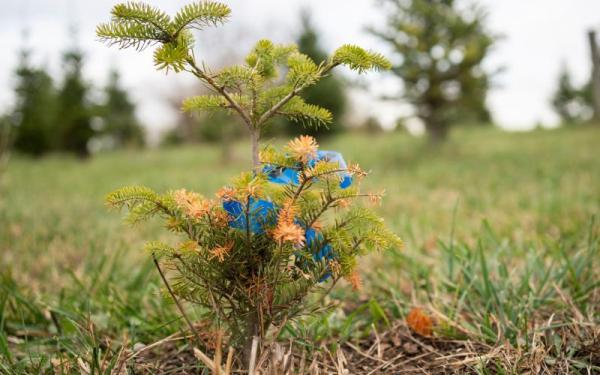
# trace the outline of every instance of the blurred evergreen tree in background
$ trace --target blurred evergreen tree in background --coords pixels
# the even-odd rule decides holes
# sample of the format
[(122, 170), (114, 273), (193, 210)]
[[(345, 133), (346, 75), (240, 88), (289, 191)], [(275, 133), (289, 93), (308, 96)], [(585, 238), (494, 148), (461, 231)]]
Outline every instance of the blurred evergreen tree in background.
[(169, 103), (172, 108), (178, 115), (176, 121), (175, 127), (166, 132), (162, 138), (162, 144), (166, 146), (183, 144), (208, 143), (214, 143), (219, 144), (221, 151), (220, 155), (222, 164), (228, 164), (233, 158), (233, 153), (232, 146), (234, 142), (248, 134), (235, 122), (239, 121), (236, 117), (224, 112), (206, 113), (189, 113), (181, 111), (181, 104), (186, 97), (197, 95), (206, 95), (212, 92), (203, 86), (197, 86), (194, 88), (183, 89), (177, 90), (176, 94), (169, 98)]
[(383, 128), (382, 124), (380, 122), (377, 118), (373, 116), (369, 116), (364, 122), (360, 128), (363, 132), (369, 135), (372, 135), (380, 133), (384, 131)]
[(592, 94), (591, 85), (589, 82), (578, 88), (573, 84), (570, 73), (567, 67), (563, 65), (560, 73), (556, 90), (551, 100), (551, 103), (555, 111), (559, 116), (563, 124), (576, 124), (585, 122), (590, 120), (593, 116)]
[(387, 16), (387, 21), (385, 27), (370, 29), (371, 33), (388, 43), (397, 56), (392, 72), (403, 81), (403, 90), (402, 97), (414, 106), (416, 117), (422, 120), (431, 140), (440, 141), (446, 138), (450, 126), (456, 123), (488, 123), (492, 120), (486, 104), (486, 98), (490, 85), (491, 74), (485, 71), (482, 64), (498, 38), (486, 29), (486, 12), (475, 4), (465, 5), (454, 0), (378, 0)]
[[(62, 79), (57, 88), (46, 68), (32, 65), (29, 50), (23, 50), (15, 74), (15, 105), (0, 118), (4, 128), (0, 129), (0, 146), (4, 148), (8, 147), (8, 136), (10, 132), (10, 144), (15, 151), (28, 155), (39, 156), (52, 151), (69, 152), (84, 158), (90, 154), (90, 142), (97, 139), (105, 148), (109, 148), (144, 145), (144, 129), (135, 117), (135, 106), (125, 90), (121, 87), (118, 72), (112, 72), (107, 86), (104, 90), (104, 102), (92, 101), (91, 92), (92, 87), (85, 81), (82, 73), (83, 67), (83, 55), (78, 49), (71, 49), (64, 54)], [(92, 126), (97, 118), (101, 126)]]
[[(327, 127), (310, 128), (300, 127), (298, 125), (287, 120), (285, 125), (286, 133), (293, 136), (304, 134), (315, 136), (320, 136), (333, 133), (338, 132), (343, 130), (342, 120), (347, 106), (347, 100), (342, 79), (334, 73), (330, 73), (329, 76), (321, 80), (318, 85), (312, 86), (303, 91), (300, 96), (304, 98), (307, 103), (316, 105), (325, 108), (331, 112), (334, 121)], [(300, 52), (306, 54), (318, 64), (322, 62), (328, 57), (320, 43), (319, 38), (319, 33), (314, 27), (309, 10), (303, 10), (301, 14), (301, 31), (296, 42)]]
[(112, 148), (125, 147), (139, 147), (145, 144), (144, 129), (140, 124), (135, 115), (135, 105), (130, 98), (128, 93), (121, 85), (120, 76), (117, 70), (113, 69), (110, 73), (109, 81), (104, 90), (105, 97), (104, 102), (100, 105), (99, 114), (102, 119), (102, 126), (99, 132), (105, 137)]
[(30, 52), (25, 50), (21, 52), (19, 65), (15, 72), (16, 76), (16, 86), (15, 90), (16, 100), (14, 110), (8, 121), (13, 122), (15, 126), (14, 147), (21, 152), (35, 156), (39, 156), (56, 147), (56, 129), (54, 125), (56, 110), (56, 94), (52, 79), (43, 68), (33, 66), (30, 61)]
[(57, 121), (59, 132), (59, 141), (60, 149), (65, 151), (72, 152), (81, 157), (85, 157), (89, 156), (89, 152), (88, 143), (96, 133), (92, 127), (93, 107), (89, 99), (89, 85), (83, 80), (82, 71), (83, 55), (78, 49), (73, 49), (64, 53), (63, 60), (64, 76), (62, 85), (59, 89), (58, 96), (58, 113)]
[(12, 142), (12, 124), (9, 115), (2, 115), (0, 118), (0, 189), (1, 187), (2, 179), (4, 168), (9, 156), (10, 149)]

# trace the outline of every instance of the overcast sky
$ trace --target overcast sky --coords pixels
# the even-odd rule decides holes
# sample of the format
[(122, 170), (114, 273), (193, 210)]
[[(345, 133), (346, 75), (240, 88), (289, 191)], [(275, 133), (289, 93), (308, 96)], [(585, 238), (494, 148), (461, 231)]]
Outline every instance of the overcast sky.
[[(489, 68), (504, 67), (506, 71), (496, 78), (497, 87), (489, 94), (489, 105), (497, 123), (505, 128), (520, 129), (530, 127), (538, 121), (548, 124), (556, 123), (556, 119), (548, 103), (562, 64), (567, 64), (578, 84), (589, 78), (590, 68), (586, 32), (591, 26), (600, 29), (600, 0), (479, 0), (489, 10), (489, 28), (505, 36), (486, 63)], [(117, 67), (123, 75), (124, 83), (139, 105), (139, 114), (143, 121), (155, 129), (164, 128), (174, 118), (164, 99), (173, 95), (173, 91), (191, 82), (190, 77), (170, 75), (156, 72), (152, 64), (151, 51), (139, 52), (109, 48), (96, 41), (94, 30), (97, 23), (109, 20), (109, 11), (116, 0), (0, 0), (3, 10), (0, 16), (0, 112), (9, 107), (13, 100), (13, 71), (16, 65), (24, 27), (30, 29), (28, 43), (32, 50), (34, 62), (47, 66), (53, 76), (59, 79), (61, 52), (73, 42), (68, 25), (75, 24), (78, 30), (77, 42), (86, 54), (85, 76), (97, 87), (106, 83), (110, 66)], [(215, 32), (211, 32), (199, 49), (199, 56), (213, 62), (233, 48), (241, 55), (247, 51), (256, 39), (266, 37), (279, 42), (293, 41), (299, 23), (299, 10), (304, 7), (311, 8), (317, 27), (323, 32), (323, 45), (330, 50), (344, 43), (354, 43), (369, 48), (387, 52), (386, 46), (364, 32), (365, 27), (382, 21), (382, 16), (373, 0), (222, 0), (231, 6), (233, 13), (229, 23)], [(377, 115), (386, 125), (403, 112), (403, 106), (393, 103), (374, 104), (375, 95), (363, 94), (353, 96), (363, 103), (355, 106), (362, 116)], [(369, 78), (373, 88), (370, 93), (393, 90), (398, 82), (393, 78), (383, 74)], [(172, 13), (187, 1), (151, 0), (149, 2)], [(217, 40), (218, 35), (226, 35), (225, 39)]]

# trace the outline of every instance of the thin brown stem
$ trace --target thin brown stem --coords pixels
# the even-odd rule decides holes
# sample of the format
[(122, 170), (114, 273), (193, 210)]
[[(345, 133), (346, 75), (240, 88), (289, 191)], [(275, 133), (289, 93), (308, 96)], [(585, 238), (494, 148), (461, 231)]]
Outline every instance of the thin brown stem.
[[(252, 148), (252, 158), (253, 168), (257, 173), (260, 166), (259, 153), (259, 145), (260, 131), (258, 126), (259, 124), (254, 122), (251, 115), (249, 115), (225, 89), (217, 84), (213, 78), (197, 66), (193, 58), (191, 56), (187, 61), (192, 70), (191, 72), (197, 77), (210, 85), (215, 90), (226, 99), (230, 107), (238, 113), (241, 117), (250, 133)], [(253, 100), (255, 100), (255, 93), (253, 93)], [(252, 107), (252, 112), (255, 110)]]
[(247, 367), (249, 367), (252, 360), (252, 354), (253, 346), (255, 339), (259, 335), (261, 331), (259, 327), (260, 323), (260, 318), (257, 310), (250, 310), (246, 319), (246, 329), (245, 334), (246, 336), (244, 344), (243, 355), (243, 359)]
[(331, 197), (331, 200), (327, 201), (316, 216), (310, 221), (308, 226), (306, 228), (311, 227), (332, 204), (340, 200), (364, 197), (368, 197), (371, 195), (367, 194), (356, 194), (354, 195), (342, 197)]
[(278, 110), (286, 104), (294, 97), (299, 94), (299, 92), (305, 87), (301, 86), (296, 88), (288, 94), (272, 107), (264, 113), (261, 116), (257, 122), (257, 125), (261, 125), (277, 113)]
[(332, 281), (331, 285), (325, 291), (321, 296), (315, 305), (316, 306), (324, 306), (325, 299), (331, 292), (339, 280), (339, 277), (332, 277), (333, 280)]
[[(274, 105), (260, 117), (256, 124), (258, 126), (260, 126), (277, 113), (278, 110), (280, 109), (304, 89), (309, 86), (309, 84), (305, 84), (295, 88), (277, 103)], [(321, 66), (322, 70), (319, 74), (319, 77), (322, 77), (328, 73), (331, 69), (340, 64), (330, 64), (332, 65)]]
[[(345, 172), (349, 171), (346, 169), (338, 169), (316, 174), (307, 177), (303, 177), (298, 189), (295, 193), (292, 199), (292, 202), (295, 202), (296, 200), (300, 195), (308, 183), (317, 178), (323, 176), (335, 173)], [(303, 174), (304, 176), (304, 171)]]
[(250, 132), (252, 148), (252, 156), (253, 168), (255, 172), (259, 172), (260, 166), (261, 164), (259, 154), (259, 136), (260, 138), (259, 130), (255, 129), (251, 129)]
[(190, 330), (194, 335), (196, 339), (199, 346), (204, 345), (198, 333), (195, 329), (191, 321), (188, 317), (179, 301), (176, 297), (162, 270), (154, 252), (152, 255), (154, 263), (159, 273), (161, 278), (169, 293), (179, 310), (182, 316), (188, 325)]
[(201, 69), (197, 66), (193, 58), (187, 58), (187, 62), (193, 69), (192, 73), (202, 80), (208, 83), (212, 87), (220, 94), (224, 97), (231, 106), (242, 118), (249, 129), (254, 128), (253, 123), (250, 117), (246, 112), (225, 89), (217, 84), (214, 79), (207, 74)]
[(311, 228), (314, 224), (329, 207), (332, 203), (336, 201), (336, 199), (334, 199), (325, 203), (317, 215), (308, 223), (307, 228)]

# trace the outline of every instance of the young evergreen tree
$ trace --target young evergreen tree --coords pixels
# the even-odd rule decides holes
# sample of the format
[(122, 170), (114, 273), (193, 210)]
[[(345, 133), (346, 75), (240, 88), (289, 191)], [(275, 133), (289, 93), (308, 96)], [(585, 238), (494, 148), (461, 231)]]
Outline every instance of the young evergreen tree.
[[(153, 240), (147, 246), (166, 288), (192, 332), (196, 330), (179, 301), (184, 300), (202, 307), (202, 314), (220, 328), (227, 328), (227, 338), (252, 374), (272, 326), (283, 327), (287, 322), (306, 312), (309, 293), (322, 289), (325, 282), (335, 283), (345, 276), (355, 287), (359, 287), (358, 258), (367, 252), (401, 245), (400, 240), (386, 228), (382, 220), (366, 207), (352, 207), (354, 201), (363, 197), (376, 204), (382, 195), (360, 192), (360, 182), (367, 174), (354, 164), (347, 165), (339, 153), (319, 150), (314, 138), (306, 136), (292, 140), (283, 151), (260, 146), (259, 141), (265, 126), (276, 117), (292, 118), (299, 122), (320, 125), (331, 123), (332, 117), (328, 110), (306, 102), (300, 95), (302, 91), (316, 84), (336, 67), (343, 65), (360, 72), (390, 68), (390, 62), (381, 55), (353, 45), (343, 45), (321, 63), (317, 63), (293, 45), (277, 45), (268, 40), (259, 40), (242, 63), (214, 71), (196, 59), (192, 30), (220, 24), (228, 18), (231, 9), (224, 4), (207, 0), (186, 5), (173, 17), (145, 3), (122, 3), (113, 8), (111, 22), (97, 26), (97, 35), (109, 44), (140, 49), (155, 44), (154, 61), (159, 70), (191, 73), (212, 90), (210, 94), (191, 97), (183, 102), (186, 111), (227, 112), (237, 115), (249, 133), (251, 141), (252, 171), (243, 174), (218, 192), (216, 201), (183, 189), (160, 194), (145, 187), (126, 187), (109, 194), (106, 201), (112, 206), (129, 208), (128, 222), (138, 223), (154, 216), (165, 218), (169, 229), (183, 237), (184, 241), (174, 247)], [(221, 364), (210, 360), (204, 362), (214, 369)], [(161, 268), (161, 263), (172, 271), (166, 275)], [(198, 345), (203, 346), (203, 340), (196, 334)]]
[(59, 147), (61, 150), (74, 153), (81, 157), (85, 157), (89, 156), (88, 143), (95, 133), (91, 124), (94, 111), (89, 99), (89, 88), (82, 75), (83, 54), (75, 48), (63, 54), (63, 63), (64, 73), (62, 85), (59, 90), (57, 117), (56, 121), (59, 131)]
[(20, 61), (16, 74), (17, 82), (15, 91), (16, 97), (16, 103), (12, 117), (15, 125), (14, 148), (21, 152), (37, 156), (41, 155), (51, 150), (55, 145), (55, 129), (56, 92), (51, 77), (44, 69), (32, 66), (29, 60), (29, 51), (22, 51)]
[[(312, 86), (303, 91), (301, 96), (307, 103), (319, 106), (328, 110), (332, 114), (333, 122), (326, 127), (310, 128), (304, 129), (300, 128), (293, 122), (286, 122), (286, 128), (288, 134), (292, 135), (307, 134), (315, 136), (325, 135), (341, 131), (343, 127), (339, 120), (342, 119), (347, 106), (347, 100), (343, 83), (340, 77), (334, 73), (332, 73), (320, 80), (319, 85)], [(302, 28), (297, 40), (298, 50), (302, 53), (310, 57), (314, 62), (321, 63), (327, 59), (327, 54), (322, 47), (319, 40), (319, 34), (313, 23), (309, 12), (306, 10), (301, 13), (301, 22)]]
[(105, 100), (100, 109), (100, 114), (104, 122), (101, 134), (109, 138), (113, 147), (139, 147), (144, 145), (145, 141), (143, 128), (138, 121), (135, 114), (135, 105), (129, 96), (126, 90), (121, 87), (119, 71), (113, 70), (110, 73), (109, 82), (105, 89)]
[(559, 75), (557, 88), (552, 98), (551, 103), (555, 111), (559, 116), (563, 124), (576, 124), (585, 122), (591, 119), (593, 114), (591, 87), (589, 83), (581, 87), (577, 87), (573, 84), (570, 73), (567, 67), (564, 65)]
[(451, 125), (458, 122), (473, 121), (490, 122), (490, 115), (486, 105), (486, 97), (490, 84), (490, 74), (484, 70), (482, 64), (489, 53), (497, 38), (486, 27), (486, 14), (483, 9), (473, 4), (469, 7), (459, 7), (459, 1), (453, 0), (378, 0), (388, 16), (385, 27), (371, 29), (372, 33), (390, 45), (397, 55), (398, 59), (392, 70), (403, 82), (403, 97), (414, 105), (416, 116), (422, 120), (431, 140), (438, 141), (445, 139)]

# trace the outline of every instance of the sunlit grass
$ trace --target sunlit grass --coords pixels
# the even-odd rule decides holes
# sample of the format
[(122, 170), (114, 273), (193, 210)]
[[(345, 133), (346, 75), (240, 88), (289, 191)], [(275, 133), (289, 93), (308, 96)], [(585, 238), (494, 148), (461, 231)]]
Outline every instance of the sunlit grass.
[[(505, 133), (492, 129), (467, 128), (456, 131), (448, 144), (435, 148), (402, 134), (369, 136), (355, 133), (323, 142), (322, 149), (335, 149), (373, 173), (367, 185), (387, 189), (381, 212), (388, 223), (405, 241), (406, 249), (373, 256), (359, 266), (366, 285), (359, 294), (342, 287), (334, 292), (336, 298), (348, 298), (348, 303), (325, 318), (290, 328), (286, 334), (305, 339), (350, 338), (369, 331), (372, 321), (384, 325), (391, 319), (402, 318), (413, 304), (429, 307), (440, 323), (439, 334), (459, 338), (464, 337), (531, 350), (532, 333), (541, 331), (554, 348), (560, 341), (551, 336), (570, 323), (598, 324), (599, 267), (600, 161), (597, 147), (600, 129), (590, 127), (526, 133)], [(183, 187), (210, 195), (230, 178), (250, 166), (248, 149), (235, 147), (234, 163), (224, 166), (219, 163), (219, 149), (214, 146), (195, 146), (178, 149), (109, 153), (84, 162), (58, 156), (36, 161), (16, 157), (11, 160), (0, 196), (0, 244), (2, 277), (0, 295), (0, 363), (7, 368), (26, 361), (49, 367), (49, 357), (40, 355), (63, 349), (62, 356), (82, 357), (91, 364), (106, 350), (118, 350), (119, 342), (151, 342), (177, 330), (176, 315), (170, 305), (158, 299), (159, 281), (142, 249), (143, 241), (165, 235), (156, 222), (132, 230), (122, 227), (119, 213), (109, 211), (102, 202), (105, 194), (122, 185), (143, 184), (159, 191)], [(117, 340), (107, 349), (106, 340)]]

